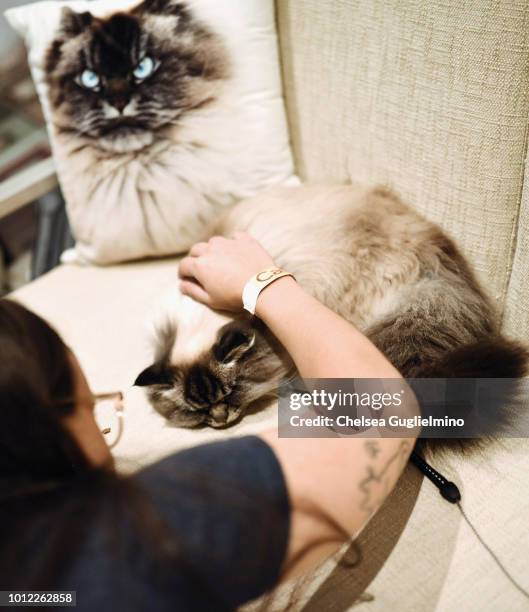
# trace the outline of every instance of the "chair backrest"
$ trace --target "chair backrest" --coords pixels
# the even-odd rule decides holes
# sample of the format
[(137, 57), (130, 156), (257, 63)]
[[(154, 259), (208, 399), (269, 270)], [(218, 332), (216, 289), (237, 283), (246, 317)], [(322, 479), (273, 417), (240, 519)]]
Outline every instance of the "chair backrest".
[(387, 185), (448, 232), (468, 256), (503, 317), (505, 330), (519, 337), (529, 337), (529, 193), (524, 193), (524, 166), (527, 147), (529, 106), (529, 4), (492, 0), (457, 2), (402, 0), (276, 0), (285, 91), (298, 172), (302, 178), (311, 182), (356, 180)]

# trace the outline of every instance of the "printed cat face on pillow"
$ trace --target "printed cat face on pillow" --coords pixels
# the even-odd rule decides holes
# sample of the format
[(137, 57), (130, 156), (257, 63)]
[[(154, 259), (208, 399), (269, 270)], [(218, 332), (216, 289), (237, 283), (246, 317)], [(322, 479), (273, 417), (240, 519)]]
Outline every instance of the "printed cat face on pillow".
[(105, 265), (124, 261), (182, 253), (203, 238), (213, 220), (237, 202), (274, 184), (296, 183), (282, 97), (273, 0), (60, 0), (43, 0), (9, 10), (6, 18), (26, 40), (31, 70), (46, 115), (57, 173), (77, 247), (62, 260)]
[(153, 143), (157, 131), (176, 124), (183, 114), (214, 101), (229, 73), (227, 54), (220, 38), (198, 21), (181, 2), (168, 0), (146, 0), (126, 13), (116, 13), (106, 19), (96, 17), (89, 12), (79, 13), (64, 7), (59, 35), (49, 49), (45, 64), (50, 103), (54, 113), (54, 122), (59, 131), (74, 132), (91, 139), (103, 149), (119, 152), (135, 151)]

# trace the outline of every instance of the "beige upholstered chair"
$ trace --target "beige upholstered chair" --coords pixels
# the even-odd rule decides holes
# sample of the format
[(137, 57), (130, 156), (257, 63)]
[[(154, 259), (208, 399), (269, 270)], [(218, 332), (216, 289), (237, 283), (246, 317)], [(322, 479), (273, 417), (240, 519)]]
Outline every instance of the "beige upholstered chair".
[[(529, 341), (529, 190), (524, 176), (529, 114), (529, 4), (512, 0), (476, 0), (472, 2), (437, 0), (277, 0), (277, 9), (285, 91), (299, 176), (308, 181), (346, 182), (352, 179), (387, 184), (452, 235), (466, 252), (498, 307), (506, 332)], [(393, 495), (358, 539), (363, 559), (352, 568), (328, 563), (312, 577), (303, 601), (307, 611), (356, 611), (517, 611), (529, 608), (529, 602), (506, 577), (456, 509), (443, 500), (430, 483), (409, 466)], [(78, 354), (96, 391), (128, 386), (148, 360), (143, 322), (161, 290), (175, 279), (174, 260), (97, 269), (62, 267), (19, 292), (18, 297), (55, 323)], [(491, 445), (485, 453), (469, 458), (451, 456), (436, 460), (439, 467), (461, 487), (465, 512), (511, 575), (529, 590), (529, 442), (512, 440)], [(128, 389), (126, 434), (116, 451), (123, 467), (134, 468), (178, 448), (216, 437), (254, 431), (274, 419), (273, 410), (254, 416), (227, 433), (171, 430), (150, 410), (139, 390)]]

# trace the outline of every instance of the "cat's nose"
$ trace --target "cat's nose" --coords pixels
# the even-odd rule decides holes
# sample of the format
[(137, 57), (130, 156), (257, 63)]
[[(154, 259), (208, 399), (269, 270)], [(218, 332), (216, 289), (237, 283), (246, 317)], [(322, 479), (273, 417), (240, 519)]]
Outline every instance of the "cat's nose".
[(210, 414), (214, 422), (212, 425), (215, 426), (221, 426), (226, 424), (228, 420), (228, 408), (226, 404), (219, 404), (210, 409)]
[(114, 97), (111, 102), (112, 106), (117, 109), (121, 114), (127, 105), (129, 100), (125, 97)]

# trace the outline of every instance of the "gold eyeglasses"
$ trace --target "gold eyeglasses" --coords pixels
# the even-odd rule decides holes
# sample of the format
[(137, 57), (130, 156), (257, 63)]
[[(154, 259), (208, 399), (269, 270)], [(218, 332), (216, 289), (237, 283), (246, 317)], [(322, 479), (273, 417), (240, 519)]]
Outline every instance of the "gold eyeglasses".
[(102, 393), (93, 395), (94, 403), (94, 415), (103, 435), (108, 436), (107, 441), (109, 448), (115, 447), (121, 438), (123, 433), (124, 425), (124, 398), (122, 392), (113, 392), (111, 393)]

